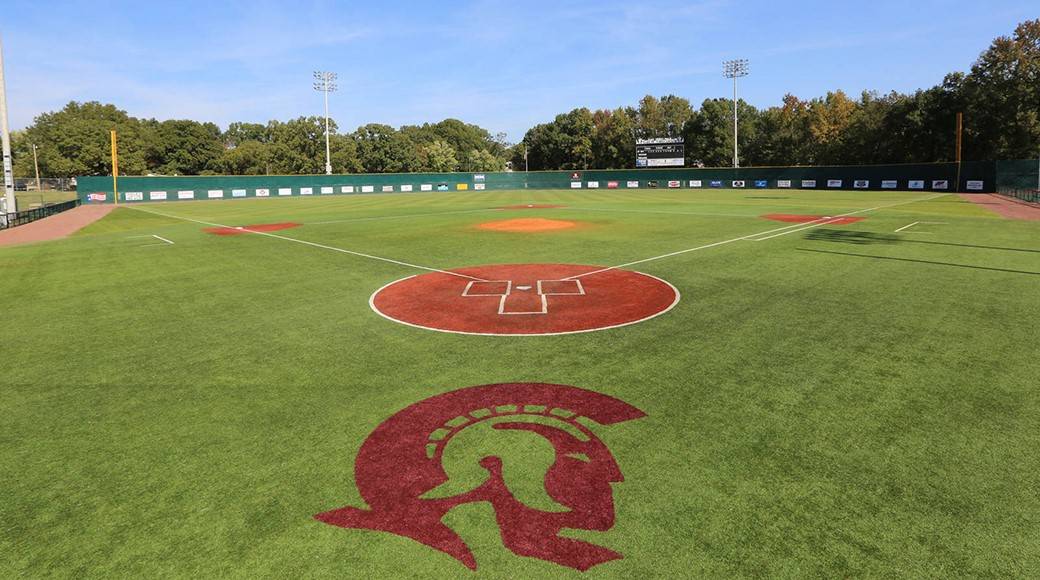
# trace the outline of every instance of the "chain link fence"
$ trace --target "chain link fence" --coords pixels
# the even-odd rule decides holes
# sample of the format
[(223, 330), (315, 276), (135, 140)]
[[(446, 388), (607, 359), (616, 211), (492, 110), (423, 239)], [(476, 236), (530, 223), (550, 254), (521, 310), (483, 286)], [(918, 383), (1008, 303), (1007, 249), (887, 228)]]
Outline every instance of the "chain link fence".
[(38, 184), (35, 178), (16, 178), (14, 180), (14, 185), (15, 191), (21, 192), (32, 191), (58, 191), (67, 192), (76, 190), (76, 178), (40, 178)]

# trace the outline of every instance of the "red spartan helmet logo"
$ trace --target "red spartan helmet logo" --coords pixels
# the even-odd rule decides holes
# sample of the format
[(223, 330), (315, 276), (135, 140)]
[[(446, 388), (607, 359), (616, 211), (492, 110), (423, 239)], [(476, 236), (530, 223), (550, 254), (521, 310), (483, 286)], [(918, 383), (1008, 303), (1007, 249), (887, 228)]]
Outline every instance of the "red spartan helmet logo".
[[(431, 397), (399, 411), (376, 428), (361, 446), (354, 466), (357, 488), (370, 509), (345, 507), (315, 515), (316, 520), (344, 528), (384, 531), (412, 539), (454, 557), (471, 569), (477, 569), (475, 558), (463, 539), (440, 520), (455, 506), (483, 501), (492, 504), (504, 545), (518, 555), (537, 558), (584, 571), (600, 563), (622, 558), (621, 554), (601, 546), (558, 535), (563, 528), (603, 531), (611, 529), (615, 521), (611, 483), (624, 481), (620, 470), (608, 448), (579, 418), (610, 425), (644, 417), (643, 411), (606, 395), (569, 386), (534, 383), (512, 383), (470, 387)], [(567, 511), (545, 511), (534, 509), (516, 499), (503, 479), (503, 461), (499, 456), (488, 455), (478, 460), (484, 482), (455, 496), (430, 498), (423, 497), (449, 480), (442, 461), (447, 444), (463, 430), (485, 422), (491, 429), (511, 432), (526, 431), (545, 438), (555, 451), (555, 458), (544, 477), (544, 492)]]

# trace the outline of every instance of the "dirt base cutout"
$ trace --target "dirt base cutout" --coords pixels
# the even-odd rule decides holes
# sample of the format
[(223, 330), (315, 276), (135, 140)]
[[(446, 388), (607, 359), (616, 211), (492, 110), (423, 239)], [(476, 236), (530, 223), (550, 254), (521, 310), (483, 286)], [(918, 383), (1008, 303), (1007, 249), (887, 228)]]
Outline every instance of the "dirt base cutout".
[(616, 269), (604, 270), (599, 266), (559, 264), (517, 264), (480, 266), (419, 275), (396, 281), (374, 292), (369, 303), (375, 312), (391, 320), (415, 327), (445, 332), (482, 335), (520, 335), (533, 336), (586, 332), (628, 325), (647, 320), (669, 311), (681, 299), (678, 290), (666, 281), (643, 273)]
[(1026, 220), (1040, 220), (1040, 205), (1032, 204), (1012, 198), (1002, 196), (998, 194), (958, 194), (961, 198), (981, 206), (998, 215), (1007, 219)]
[(298, 227), (303, 224), (292, 222), (282, 222), (284, 223), (260, 224), (243, 226), (203, 228), (203, 231), (216, 235), (223, 236), (230, 236), (244, 234), (252, 232), (270, 232), (283, 230)]
[(562, 208), (567, 207), (563, 205), (545, 204), (519, 204), (521, 205), (517, 205), (503, 206), (496, 209), (509, 210), (534, 209), (547, 209)]
[(826, 222), (826, 225), (845, 225), (860, 222), (866, 218), (860, 217), (853, 217), (849, 216), (841, 217), (835, 217), (820, 215), (779, 214), (768, 214), (760, 216), (761, 218), (788, 223), (799, 223)]
[(480, 223), (478, 227), (485, 230), (526, 233), (552, 231), (567, 229), (578, 227), (578, 223), (565, 220), (557, 220), (541, 218), (520, 218), (514, 219)]

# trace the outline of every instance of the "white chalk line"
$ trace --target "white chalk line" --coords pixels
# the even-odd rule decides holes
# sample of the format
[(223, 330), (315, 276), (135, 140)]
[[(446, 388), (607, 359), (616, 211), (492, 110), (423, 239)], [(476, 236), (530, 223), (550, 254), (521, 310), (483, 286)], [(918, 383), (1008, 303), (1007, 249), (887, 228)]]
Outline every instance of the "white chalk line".
[(420, 214), (410, 214), (391, 216), (380, 216), (353, 218), (338, 220), (311, 222), (303, 222), (307, 225), (321, 225), (347, 223), (356, 222), (388, 220), (445, 215), (463, 214), (496, 211), (503, 211), (499, 208), (483, 208), (479, 209), (426, 213)]
[(197, 223), (213, 227), (226, 228), (267, 237), (288, 241), (322, 249), (394, 264), (417, 269), (445, 274), (478, 281), (488, 281), (483, 279), (456, 272), (423, 266), (406, 262), (359, 252), (271, 233), (253, 230), (243, 227), (237, 227), (158, 212), (131, 206), (132, 209), (168, 218)]
[(950, 194), (938, 194), (864, 209), (819, 219), (813, 221), (820, 223), (806, 222), (811, 225), (801, 224), (796, 224), (721, 241), (656, 256), (600, 269), (570, 277), (564, 279), (575, 279), (600, 273), (676, 256), (745, 240), (755, 240), (760, 237), (777, 232), (782, 232), (762, 239), (762, 240), (827, 225), (839, 220), (840, 218), (916, 202), (926, 201)]

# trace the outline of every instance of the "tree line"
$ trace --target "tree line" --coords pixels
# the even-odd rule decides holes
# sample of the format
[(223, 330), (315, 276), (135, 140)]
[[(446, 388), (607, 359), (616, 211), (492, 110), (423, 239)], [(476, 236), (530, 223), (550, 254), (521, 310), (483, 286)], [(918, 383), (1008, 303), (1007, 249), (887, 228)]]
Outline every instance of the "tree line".
[[(854, 99), (840, 90), (807, 101), (788, 93), (779, 105), (760, 110), (742, 100), (737, 101), (742, 166), (947, 162), (955, 157), (955, 122), (958, 111), (965, 117), (963, 156), (968, 160), (1032, 158), (1040, 151), (1040, 18), (1019, 24), (1012, 35), (997, 38), (966, 72), (949, 73), (940, 85), (908, 94), (864, 92)], [(688, 99), (670, 94), (659, 98), (648, 95), (635, 106), (606, 110), (575, 109), (528, 130), (520, 144), (507, 144), (505, 136), (455, 119), (397, 128), (382, 124), (367, 124), (350, 133), (339, 133), (335, 121), (330, 122), (330, 159), (335, 173), (495, 171), (508, 167), (534, 170), (635, 167), (635, 139), (653, 137), (684, 137), (687, 166), (727, 166), (732, 159), (732, 99), (706, 98), (695, 110)], [(117, 129), (120, 142), (120, 169), (123, 174), (204, 175), (315, 174), (325, 172), (324, 118), (308, 117), (263, 123), (234, 122), (223, 132), (216, 124), (185, 120), (136, 119), (112, 104), (71, 102), (61, 110), (39, 115), (31, 126), (12, 135), (16, 176), (33, 175), (32, 146), (36, 145), (41, 176), (63, 177), (109, 174), (109, 129)]]

